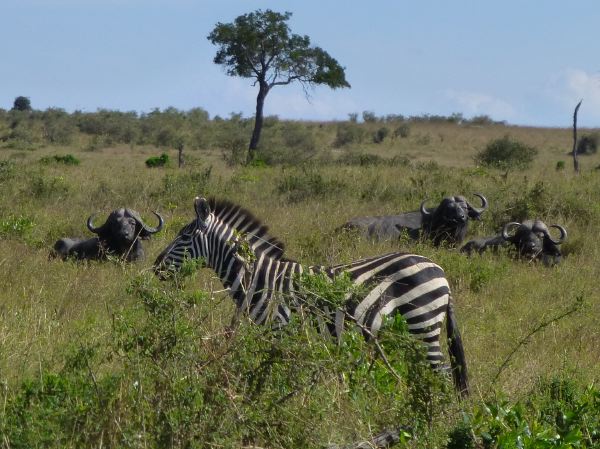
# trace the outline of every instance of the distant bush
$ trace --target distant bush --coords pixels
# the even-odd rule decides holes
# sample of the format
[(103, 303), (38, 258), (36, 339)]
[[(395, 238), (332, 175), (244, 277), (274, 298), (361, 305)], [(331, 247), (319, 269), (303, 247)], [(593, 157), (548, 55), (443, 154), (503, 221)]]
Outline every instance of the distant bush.
[(394, 137), (398, 138), (398, 137), (402, 138), (406, 138), (409, 137), (410, 132), (410, 128), (409, 124), (405, 123), (404, 123), (400, 125), (394, 130)]
[(468, 120), (468, 124), (483, 126), (487, 126), (491, 125), (495, 123), (493, 119), (486, 115), (477, 115), (479, 116), (475, 116)]
[(47, 156), (40, 159), (40, 162), (45, 164), (52, 163), (60, 163), (66, 165), (79, 165), (81, 161), (71, 154), (67, 154), (65, 155), (59, 155)]
[(319, 172), (309, 167), (301, 167), (303, 169), (288, 173), (278, 181), (277, 188), (278, 193), (287, 196), (288, 201), (293, 202), (298, 202), (318, 196), (327, 196), (337, 194), (345, 188), (345, 184), (335, 179), (327, 179)]
[(31, 103), (29, 98), (24, 96), (19, 96), (15, 98), (13, 105), (13, 110), (22, 111), (30, 111), (32, 110)]
[(594, 134), (584, 135), (578, 140), (576, 148), (577, 154), (584, 155), (589, 155), (597, 153), (597, 149), (600, 139), (600, 133), (592, 133)]
[(358, 125), (353, 123), (340, 123), (337, 127), (335, 141), (334, 139), (333, 146), (336, 148), (342, 147), (351, 144), (355, 143), (359, 143), (363, 141), (365, 131)]
[(380, 165), (386, 161), (386, 159), (382, 157), (375, 154), (361, 153), (347, 153), (339, 158), (338, 162), (345, 165), (356, 165), (361, 166)]
[(378, 144), (382, 143), (389, 134), (389, 129), (386, 127), (381, 127), (375, 132), (373, 134), (372, 138), (374, 143)]
[(364, 122), (367, 123), (374, 123), (378, 121), (376, 114), (370, 111), (363, 111), (362, 116)]
[(431, 142), (431, 137), (429, 133), (425, 134), (417, 135), (415, 139), (415, 143), (418, 145), (422, 146), (426, 146), (430, 144)]
[(358, 166), (388, 165), (391, 166), (406, 166), (410, 164), (410, 160), (405, 156), (395, 156), (388, 159), (375, 154), (350, 152), (345, 154), (337, 160), (338, 162), (345, 165)]
[(560, 171), (565, 169), (565, 162), (566, 161), (560, 160), (556, 162), (556, 166), (555, 167), (556, 171)]
[(482, 165), (506, 170), (509, 169), (524, 169), (529, 167), (537, 154), (537, 149), (513, 139), (506, 135), (505, 137), (491, 141), (487, 144), (485, 148), (476, 155), (475, 159), (477, 163)]
[(43, 125), (43, 134), (46, 141), (51, 144), (67, 145), (71, 143), (78, 129), (72, 117), (65, 111), (59, 108), (50, 108), (40, 114)]
[(163, 187), (159, 191), (154, 193), (153, 196), (173, 204), (184, 203), (194, 197), (201, 193), (206, 194), (208, 185), (211, 178), (212, 165), (202, 170), (185, 171), (174, 174), (167, 174), (163, 180)]
[(315, 136), (310, 126), (299, 122), (281, 122), (276, 130), (268, 130), (261, 143), (259, 151), (257, 155), (263, 162), (269, 165), (281, 164), (290, 165), (297, 165), (303, 163), (312, 158), (316, 155), (317, 151)]
[(163, 152), (160, 156), (156, 156), (148, 158), (145, 162), (146, 166), (149, 167), (160, 167), (165, 165), (169, 162), (169, 158), (168, 154), (164, 153)]
[(29, 182), (28, 193), (37, 198), (43, 198), (45, 199), (53, 197), (59, 197), (64, 195), (69, 191), (69, 186), (64, 177), (62, 176), (47, 177), (41, 174), (32, 177)]

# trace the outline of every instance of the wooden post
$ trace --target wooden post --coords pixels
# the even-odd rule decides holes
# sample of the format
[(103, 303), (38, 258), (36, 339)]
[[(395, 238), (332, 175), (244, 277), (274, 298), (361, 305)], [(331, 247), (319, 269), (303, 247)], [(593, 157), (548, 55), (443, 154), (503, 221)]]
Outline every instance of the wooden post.
[(183, 143), (179, 143), (178, 146), (178, 167), (181, 168), (184, 164), (183, 155), (184, 145)]
[(572, 153), (574, 165), (574, 170), (576, 174), (579, 174), (580, 172), (578, 157), (577, 150), (577, 115), (579, 107), (581, 106), (582, 100), (576, 105), (574, 112), (573, 119), (573, 146)]

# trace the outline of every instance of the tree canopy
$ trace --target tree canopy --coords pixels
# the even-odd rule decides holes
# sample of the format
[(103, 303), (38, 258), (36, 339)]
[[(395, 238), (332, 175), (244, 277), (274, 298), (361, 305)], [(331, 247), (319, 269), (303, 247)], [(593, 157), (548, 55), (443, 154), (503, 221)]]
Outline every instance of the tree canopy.
[(15, 98), (13, 105), (13, 110), (24, 111), (31, 111), (32, 109), (30, 101), (31, 100), (27, 97), (23, 96), (19, 96)]

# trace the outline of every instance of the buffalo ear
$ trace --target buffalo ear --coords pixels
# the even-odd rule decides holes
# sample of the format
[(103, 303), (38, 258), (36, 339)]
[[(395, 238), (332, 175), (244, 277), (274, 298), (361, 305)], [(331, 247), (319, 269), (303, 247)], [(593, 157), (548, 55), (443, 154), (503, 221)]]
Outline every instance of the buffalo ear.
[(211, 212), (210, 206), (208, 202), (205, 198), (196, 197), (194, 201), (194, 206), (197, 217), (203, 222), (207, 222), (206, 221)]
[(476, 220), (481, 220), (481, 214), (482, 212), (477, 210), (474, 208), (469, 204), (467, 207), (469, 209), (467, 210), (469, 218)]

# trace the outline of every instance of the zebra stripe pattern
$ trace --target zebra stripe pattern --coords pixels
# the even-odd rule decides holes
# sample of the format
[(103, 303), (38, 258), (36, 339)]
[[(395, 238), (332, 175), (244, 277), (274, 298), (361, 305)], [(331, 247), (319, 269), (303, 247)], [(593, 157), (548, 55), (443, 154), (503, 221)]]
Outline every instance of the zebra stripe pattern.
[[(175, 239), (158, 257), (154, 266), (158, 275), (164, 277), (167, 272), (178, 270), (187, 258), (203, 258), (208, 266), (216, 272), (236, 303), (239, 312), (247, 312), (252, 320), (260, 325), (272, 319), (283, 324), (289, 323), (291, 307), (301, 303), (297, 282), (302, 273), (324, 273), (331, 278), (347, 272), (353, 284), (365, 292), (363, 298), (354, 298), (349, 293), (343, 313), (324, 311), (335, 316), (331, 332), (338, 337), (342, 331), (345, 317), (349, 317), (362, 328), (366, 335), (376, 335), (386, 317), (400, 312), (407, 321), (409, 332), (427, 346), (427, 360), (435, 370), (443, 367), (443, 357), (440, 346), (440, 335), (442, 324), (446, 315), (450, 357), (455, 384), (461, 393), (466, 394), (468, 390), (466, 366), (462, 344), (453, 314), (449, 287), (442, 268), (423, 256), (397, 252), (330, 267), (314, 266), (307, 267), (283, 257), (284, 246), (268, 234), (268, 228), (260, 223), (250, 212), (229, 202), (195, 198), (196, 219), (182, 229)], [(247, 248), (240, 250), (240, 234), (247, 243)]]

